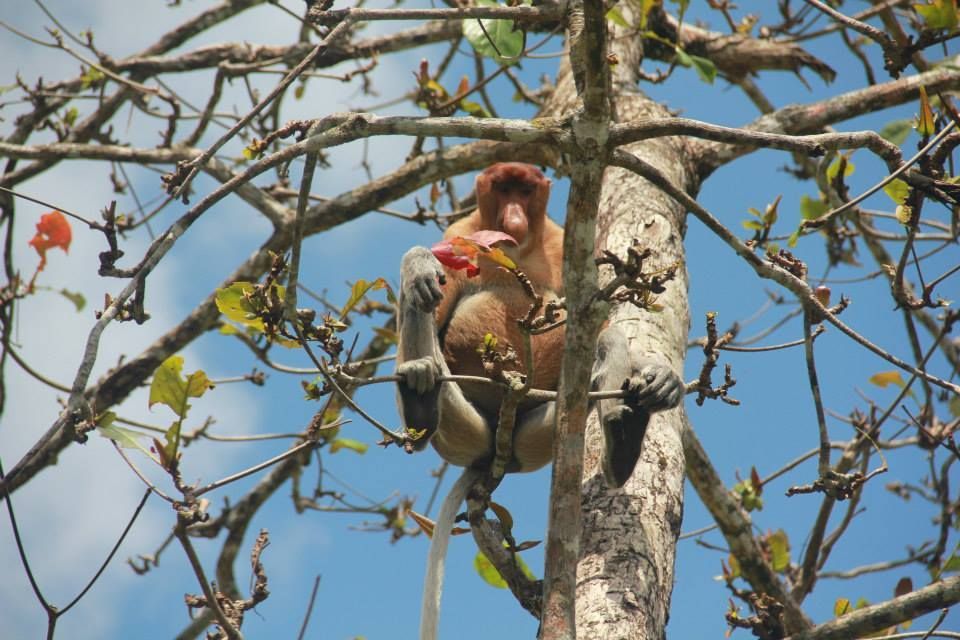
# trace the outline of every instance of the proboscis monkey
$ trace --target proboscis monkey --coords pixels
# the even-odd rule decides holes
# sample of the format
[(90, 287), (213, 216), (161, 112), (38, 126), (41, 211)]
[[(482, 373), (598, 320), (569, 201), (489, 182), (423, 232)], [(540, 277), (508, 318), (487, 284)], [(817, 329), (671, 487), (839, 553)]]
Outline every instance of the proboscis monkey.
[[(429, 555), (421, 622), (421, 640), (435, 639), (445, 552), (454, 517), (475, 477), (489, 464), (494, 452), (494, 437), (502, 394), (491, 385), (438, 382), (439, 377), (453, 375), (485, 375), (478, 350), (489, 333), (521, 350), (519, 362), (526, 362), (517, 320), (524, 317), (532, 303), (513, 274), (482, 259), (474, 276), (443, 267), (429, 249), (414, 246), (402, 259), (397, 368), (400, 411), (406, 427), (426, 431), (414, 447), (423, 448), (429, 440), (444, 460), (467, 469), (448, 494), (438, 517)], [(496, 163), (476, 178), (477, 210), (449, 227), (444, 238), (466, 237), (484, 229), (511, 235), (516, 245), (501, 247), (547, 301), (562, 296), (562, 229), (545, 215), (551, 183), (537, 168), (521, 163)], [(623, 331), (611, 325), (599, 337), (592, 383), (593, 390), (627, 390), (627, 397), (597, 402), (605, 437), (604, 473), (611, 486), (622, 486), (634, 469), (651, 412), (676, 407), (683, 394), (684, 384), (674, 371), (661, 363), (632, 358)], [(507, 471), (532, 471), (550, 462), (556, 418), (554, 401), (522, 404), (517, 411), (512, 458)], [(564, 338), (563, 327), (531, 337), (534, 389), (557, 390)]]

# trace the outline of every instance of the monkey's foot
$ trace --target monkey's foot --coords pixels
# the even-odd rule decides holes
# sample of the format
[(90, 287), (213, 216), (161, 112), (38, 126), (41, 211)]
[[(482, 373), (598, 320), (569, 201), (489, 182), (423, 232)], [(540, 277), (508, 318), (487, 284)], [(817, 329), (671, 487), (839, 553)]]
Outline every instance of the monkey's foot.
[(617, 488), (622, 487), (630, 477), (640, 456), (642, 444), (650, 417), (650, 413), (643, 409), (620, 404), (605, 414), (602, 421), (605, 446), (605, 454), (603, 460), (603, 471), (609, 486)]

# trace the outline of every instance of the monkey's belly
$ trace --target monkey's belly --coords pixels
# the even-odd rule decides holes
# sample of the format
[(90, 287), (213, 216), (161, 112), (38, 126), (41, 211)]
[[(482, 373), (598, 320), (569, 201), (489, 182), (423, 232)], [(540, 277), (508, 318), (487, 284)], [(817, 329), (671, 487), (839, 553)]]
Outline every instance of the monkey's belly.
[[(521, 292), (503, 291), (498, 289), (475, 293), (460, 300), (446, 327), (443, 344), (445, 358), (452, 373), (456, 375), (486, 376), (481, 357), (485, 335), (491, 334), (497, 338), (497, 352), (504, 353), (508, 343), (518, 353), (516, 364), (504, 366), (505, 370), (525, 372), (524, 340), (516, 322), (525, 316), (531, 303)], [(564, 336), (563, 326), (543, 334), (532, 336), (533, 388), (555, 390), (558, 384)], [(499, 409), (500, 393), (491, 393), (489, 385), (462, 385), (465, 395), (486, 413), (496, 415)]]

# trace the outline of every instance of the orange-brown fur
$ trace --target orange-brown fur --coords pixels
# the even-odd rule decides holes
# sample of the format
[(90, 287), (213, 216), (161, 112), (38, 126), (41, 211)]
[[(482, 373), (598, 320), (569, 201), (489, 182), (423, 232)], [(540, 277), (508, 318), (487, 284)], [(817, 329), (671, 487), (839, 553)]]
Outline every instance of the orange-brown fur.
[[(464, 272), (445, 268), (447, 282), (443, 287), (443, 299), (436, 313), (445, 358), (452, 374), (485, 376), (478, 349), (488, 333), (497, 337), (499, 346), (509, 343), (520, 355), (518, 364), (510, 369), (524, 371), (523, 339), (516, 322), (526, 315), (532, 303), (515, 276), (488, 260), (480, 259), (478, 275), (468, 279)], [(528, 221), (527, 235), (516, 246), (500, 245), (532, 282), (537, 292), (547, 300), (562, 296), (562, 259), (563, 229), (546, 216), (546, 206), (549, 195), (549, 180), (532, 166), (513, 163), (501, 163), (488, 168), (477, 180), (478, 210), (449, 227), (443, 237), (468, 236), (476, 231), (488, 229), (505, 231), (498, 219), (505, 205), (514, 203), (522, 206)], [(564, 332), (561, 327), (532, 337), (534, 371), (533, 388), (554, 390), (558, 387)], [(465, 394), (487, 414), (495, 416), (500, 402), (498, 395), (463, 384)], [(532, 188), (528, 195), (521, 189), (510, 189), (511, 185)]]

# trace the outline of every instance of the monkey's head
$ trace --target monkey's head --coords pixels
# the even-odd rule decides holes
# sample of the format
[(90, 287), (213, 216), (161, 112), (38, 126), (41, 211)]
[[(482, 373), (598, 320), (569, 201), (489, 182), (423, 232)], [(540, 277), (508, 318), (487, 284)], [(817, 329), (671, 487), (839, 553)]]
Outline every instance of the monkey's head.
[(476, 192), (483, 228), (507, 233), (515, 239), (521, 252), (527, 248), (527, 240), (540, 238), (548, 201), (551, 181), (535, 166), (521, 163), (497, 163), (484, 170), (476, 179)]

